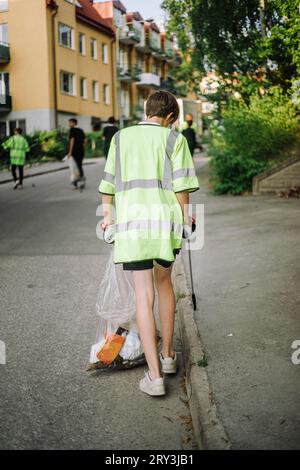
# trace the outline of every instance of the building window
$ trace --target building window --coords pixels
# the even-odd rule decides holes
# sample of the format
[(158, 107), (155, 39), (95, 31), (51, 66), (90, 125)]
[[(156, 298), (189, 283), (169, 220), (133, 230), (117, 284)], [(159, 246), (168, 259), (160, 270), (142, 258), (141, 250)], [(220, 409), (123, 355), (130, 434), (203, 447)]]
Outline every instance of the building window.
[(25, 133), (26, 135), (26, 120), (24, 119), (20, 119), (18, 120), (17, 121), (17, 127), (21, 128), (24, 135)]
[(7, 125), (6, 121), (1, 121), (0, 124), (0, 137), (5, 137), (7, 134)]
[(91, 38), (91, 57), (96, 60), (97, 60), (98, 56), (97, 51), (97, 41), (95, 39)]
[(8, 9), (8, 0), (0, 0), (0, 11), (7, 11)]
[(81, 78), (80, 81), (80, 95), (82, 99), (87, 99), (87, 79), (85, 78)]
[(104, 64), (108, 64), (109, 63), (108, 56), (108, 45), (103, 43), (102, 46), (102, 61)]
[(67, 94), (75, 96), (75, 75), (71, 73), (65, 72), (61, 72), (60, 77), (61, 92)]
[(0, 75), (0, 100), (3, 99), (5, 100), (5, 96), (8, 95), (9, 95), (10, 91), (9, 90), (9, 73), (5, 72), (1, 72)]
[(15, 130), (17, 127), (17, 121), (15, 120), (10, 120), (9, 123), (9, 134), (10, 136), (14, 134)]
[(62, 46), (73, 49), (74, 42), (73, 39), (73, 34), (74, 30), (70, 27), (61, 23), (59, 23), (59, 42)]
[(79, 51), (81, 55), (85, 55), (86, 53), (85, 39), (85, 35), (81, 33), (79, 33)]
[(108, 84), (104, 84), (103, 87), (103, 98), (104, 104), (109, 105), (110, 103), (110, 89)]
[(0, 24), (0, 44), (8, 44), (9, 40), (8, 39), (8, 24), (4, 23)]
[(99, 83), (97, 81), (93, 81), (92, 84), (93, 98), (94, 102), (99, 102)]
[(160, 67), (157, 62), (154, 62), (152, 68), (152, 73), (158, 75), (160, 75)]

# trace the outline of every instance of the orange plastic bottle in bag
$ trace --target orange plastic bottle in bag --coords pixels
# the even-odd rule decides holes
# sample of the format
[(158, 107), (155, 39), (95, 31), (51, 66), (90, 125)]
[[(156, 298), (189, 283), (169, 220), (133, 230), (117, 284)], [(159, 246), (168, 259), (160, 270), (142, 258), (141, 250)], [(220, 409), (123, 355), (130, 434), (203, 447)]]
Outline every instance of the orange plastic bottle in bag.
[(108, 336), (104, 345), (102, 349), (98, 352), (97, 357), (102, 363), (108, 365), (112, 363), (116, 359), (124, 344), (126, 337), (126, 335), (122, 335), (125, 331), (127, 335), (128, 331), (120, 327), (116, 333), (112, 333)]

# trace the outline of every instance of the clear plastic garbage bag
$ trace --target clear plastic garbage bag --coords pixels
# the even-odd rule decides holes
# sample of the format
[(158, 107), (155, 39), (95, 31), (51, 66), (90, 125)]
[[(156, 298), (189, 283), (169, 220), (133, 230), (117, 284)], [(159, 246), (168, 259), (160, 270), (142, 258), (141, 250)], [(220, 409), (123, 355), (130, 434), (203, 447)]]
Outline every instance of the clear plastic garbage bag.
[(135, 293), (133, 283), (132, 273), (128, 271), (124, 271), (122, 264), (115, 264), (113, 261), (113, 250), (111, 252), (99, 289), (96, 305), (97, 312), (100, 317), (114, 324), (120, 325), (129, 321), (135, 317)]
[[(116, 265), (113, 261), (113, 250), (110, 256), (100, 286), (96, 306), (96, 310), (100, 318), (95, 343), (91, 349), (89, 363), (87, 369), (88, 371), (97, 370), (117, 370), (128, 369), (142, 365), (146, 363), (144, 352), (138, 332), (135, 310), (135, 294), (133, 284), (132, 273), (124, 271), (122, 265)], [(161, 340), (159, 332), (157, 332), (157, 347), (160, 348), (161, 344)]]
[(78, 166), (75, 160), (72, 156), (69, 159), (68, 156), (65, 156), (63, 160), (64, 161), (68, 163), (70, 170), (70, 179), (71, 183), (75, 183), (74, 182), (79, 180), (80, 178), (80, 174)]

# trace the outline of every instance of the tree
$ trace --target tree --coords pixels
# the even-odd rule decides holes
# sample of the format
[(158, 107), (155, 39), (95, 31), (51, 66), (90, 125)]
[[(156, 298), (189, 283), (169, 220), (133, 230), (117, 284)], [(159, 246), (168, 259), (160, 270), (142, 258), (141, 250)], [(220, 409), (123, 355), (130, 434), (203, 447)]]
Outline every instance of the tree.
[(189, 57), (189, 70), (188, 80), (193, 81), (195, 70), (205, 75), (208, 70), (214, 70), (222, 76), (242, 75), (251, 81), (265, 77), (271, 85), (280, 85), (286, 89), (300, 71), (299, 6), (299, 0), (163, 0), (163, 6), (169, 14), (169, 31), (175, 33), (179, 46), (183, 53), (183, 63), (185, 68)]

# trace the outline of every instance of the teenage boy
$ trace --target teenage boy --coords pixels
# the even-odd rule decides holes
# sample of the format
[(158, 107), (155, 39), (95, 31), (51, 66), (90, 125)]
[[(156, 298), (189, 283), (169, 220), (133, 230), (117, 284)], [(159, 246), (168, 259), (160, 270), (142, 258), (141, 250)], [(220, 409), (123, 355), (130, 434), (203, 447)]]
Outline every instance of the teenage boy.
[[(81, 181), (85, 182), (85, 178), (82, 166), (84, 155), (84, 146), (86, 142), (86, 138), (84, 132), (81, 128), (77, 127), (78, 122), (76, 118), (72, 118), (68, 120), (70, 129), (69, 134), (69, 145), (68, 158), (73, 157), (77, 164)], [(76, 189), (77, 186), (77, 180), (73, 183)]]
[[(105, 169), (104, 177), (99, 187), (104, 207), (104, 230), (109, 224), (115, 223), (114, 263), (123, 263), (123, 269), (132, 271), (136, 296), (136, 313), (140, 337), (143, 345), (149, 370), (140, 382), (140, 389), (150, 395), (165, 395), (165, 387), (163, 373), (177, 373), (176, 354), (173, 347), (175, 300), (171, 277), (172, 264), (181, 247), (183, 223), (188, 223), (188, 214), (189, 192), (198, 190), (198, 181), (187, 142), (183, 135), (169, 128), (178, 119), (179, 111), (177, 100), (171, 93), (164, 91), (157, 91), (149, 97), (146, 104), (146, 121), (120, 131), (113, 137)], [(162, 350), (159, 357), (157, 353), (155, 317), (153, 313), (154, 293), (154, 281), (158, 294), (162, 341)], [(115, 197), (116, 221), (111, 217), (113, 197)]]

